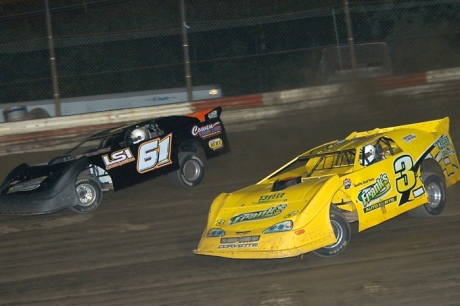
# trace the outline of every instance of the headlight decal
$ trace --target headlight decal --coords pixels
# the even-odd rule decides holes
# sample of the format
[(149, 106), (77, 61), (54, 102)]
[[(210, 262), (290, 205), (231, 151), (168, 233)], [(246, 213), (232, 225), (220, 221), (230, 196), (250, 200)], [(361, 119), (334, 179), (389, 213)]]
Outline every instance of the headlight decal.
[(206, 236), (209, 237), (221, 237), (226, 235), (225, 231), (221, 229), (216, 228), (212, 228), (214, 229), (209, 230)]
[(7, 193), (8, 194), (24, 191), (30, 191), (38, 188), (41, 184), (47, 177), (48, 176), (43, 176), (41, 177), (35, 178), (31, 180), (24, 182), (21, 183), (17, 183), (11, 186), (10, 184), (10, 187)]

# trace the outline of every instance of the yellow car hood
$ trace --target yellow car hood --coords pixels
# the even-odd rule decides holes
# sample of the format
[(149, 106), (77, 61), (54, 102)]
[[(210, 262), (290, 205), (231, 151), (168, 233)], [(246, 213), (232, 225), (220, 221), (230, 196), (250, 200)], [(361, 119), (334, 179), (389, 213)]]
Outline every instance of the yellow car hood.
[[(278, 191), (272, 191), (273, 183), (256, 184), (240, 190), (228, 195), (221, 204), (215, 216), (207, 226), (225, 228), (232, 231), (242, 231), (270, 226), (275, 223), (288, 219), (293, 220), (297, 219), (299, 215), (304, 215), (308, 206), (312, 205), (311, 200), (325, 184), (328, 181), (336, 175), (310, 178), (302, 178), (301, 182), (297, 184)], [(301, 219), (305, 222), (313, 216)], [(329, 199), (323, 199), (328, 202), (324, 204), (329, 204)]]

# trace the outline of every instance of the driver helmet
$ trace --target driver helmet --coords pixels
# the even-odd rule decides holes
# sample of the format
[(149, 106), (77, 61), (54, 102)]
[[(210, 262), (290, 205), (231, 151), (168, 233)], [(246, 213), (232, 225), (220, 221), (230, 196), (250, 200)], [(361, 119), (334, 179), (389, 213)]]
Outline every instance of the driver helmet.
[(375, 149), (373, 145), (370, 144), (361, 149), (361, 156), (360, 161), (361, 165), (366, 166), (370, 164), (374, 161), (375, 157)]
[(132, 131), (130, 135), (130, 139), (134, 145), (142, 141), (150, 138), (150, 136), (149, 131), (145, 128), (137, 128)]

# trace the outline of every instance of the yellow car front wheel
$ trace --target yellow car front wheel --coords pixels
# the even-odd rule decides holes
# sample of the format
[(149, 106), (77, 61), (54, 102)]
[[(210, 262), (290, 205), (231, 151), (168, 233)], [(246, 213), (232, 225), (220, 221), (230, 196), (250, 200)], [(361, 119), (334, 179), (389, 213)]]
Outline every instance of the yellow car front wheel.
[(323, 257), (331, 257), (339, 254), (345, 250), (349, 243), (351, 236), (351, 229), (347, 220), (341, 211), (334, 206), (331, 206), (330, 213), (330, 222), (337, 240), (336, 242), (332, 244), (322, 248), (312, 251), (317, 255)]

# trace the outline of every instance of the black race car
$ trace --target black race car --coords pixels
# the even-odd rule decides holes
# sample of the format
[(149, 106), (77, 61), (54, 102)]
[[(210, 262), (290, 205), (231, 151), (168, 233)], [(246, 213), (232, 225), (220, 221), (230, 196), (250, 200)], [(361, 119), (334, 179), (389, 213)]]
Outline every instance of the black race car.
[(203, 158), (212, 158), (231, 151), (223, 123), (220, 118), (222, 109), (219, 107), (212, 110), (186, 115), (162, 117), (148, 120), (103, 131), (91, 136), (63, 155), (54, 158), (45, 164), (30, 166), (23, 163), (10, 172), (0, 187), (0, 214), (45, 214), (68, 208), (78, 213), (90, 213), (100, 205), (103, 192), (119, 190), (167, 174), (174, 185), (187, 188), (196, 186), (202, 181), (204, 174)]

